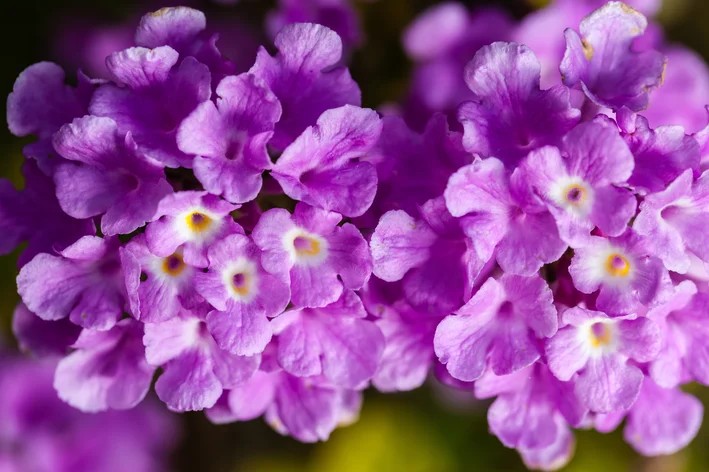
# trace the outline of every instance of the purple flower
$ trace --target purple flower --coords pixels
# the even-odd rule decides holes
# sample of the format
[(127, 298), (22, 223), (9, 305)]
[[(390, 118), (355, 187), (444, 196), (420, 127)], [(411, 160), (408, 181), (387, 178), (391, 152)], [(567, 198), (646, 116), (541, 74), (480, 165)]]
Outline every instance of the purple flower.
[(414, 219), (402, 210), (388, 211), (380, 220), (371, 238), (371, 249), (374, 262), (373, 272), (378, 278), (390, 282), (401, 281), (405, 297), (415, 310), (425, 313), (445, 315), (464, 305), (471, 296), (473, 283), (480, 272), (484, 262), (470, 248), (471, 243), (460, 228), (459, 221), (449, 214), (441, 197), (426, 203), (420, 210), (420, 219)]
[(216, 106), (212, 101), (204, 101), (183, 121), (177, 132), (177, 142), (180, 150), (190, 155), (196, 155), (193, 163), (195, 175), (209, 193), (222, 196), (230, 202), (241, 203), (255, 199), (261, 189), (263, 171), (271, 168), (272, 164), (265, 145), (273, 135), (274, 124), (280, 119), (281, 109), (279, 102), (263, 81), (251, 74), (243, 74), (224, 78), (215, 89), (218, 97)]
[(197, 292), (215, 308), (206, 316), (206, 324), (220, 348), (234, 355), (252, 355), (262, 352), (270, 340), (272, 333), (268, 318), (281, 314), (289, 303), (290, 293), (284, 272), (275, 275), (266, 271), (262, 265), (262, 252), (246, 235), (234, 234), (210, 246), (208, 254), (209, 264), (207, 273), (196, 273), (194, 281)]
[(51, 62), (41, 62), (28, 67), (19, 75), (7, 100), (7, 120), (10, 131), (17, 136), (36, 135), (40, 140), (27, 146), (22, 150), (26, 156), (36, 160), (40, 169), (50, 176), (58, 160), (51, 142), (52, 135), (63, 125), (78, 117), (85, 115), (93, 88), (88, 78), (81, 73), (78, 74), (79, 85), (76, 89), (65, 84), (65, 74), (61, 67)]
[(302, 442), (314, 442), (327, 440), (331, 432), (340, 425), (350, 424), (357, 417), (361, 403), (361, 394), (356, 391), (342, 389), (334, 386), (321, 377), (300, 378), (281, 371), (277, 370), (266, 372), (259, 371), (244, 384), (231, 390), (216, 408), (208, 412), (209, 418), (219, 423), (248, 420), (263, 415), (268, 423), (279, 433), (291, 436)]
[(612, 319), (604, 313), (577, 307), (566, 310), (561, 316), (562, 327), (557, 334), (546, 342), (546, 354), (549, 368), (557, 378), (563, 381), (573, 380), (576, 394), (586, 407), (595, 412), (607, 413), (619, 410), (627, 410), (637, 399), (644, 376), (642, 370), (628, 361), (648, 362), (658, 354), (661, 343), (661, 336), (658, 326), (648, 318), (629, 319), (623, 318)]
[(662, 346), (658, 355), (649, 366), (649, 374), (660, 387), (673, 388), (686, 381), (694, 379), (705, 385), (709, 385), (709, 326), (707, 322), (709, 315), (709, 295), (705, 292), (698, 292), (696, 285), (690, 281), (686, 280), (677, 285), (671, 298), (661, 305), (646, 314), (659, 325), (662, 336)]
[(362, 215), (372, 204), (377, 190), (377, 173), (375, 167), (369, 162), (361, 160), (377, 143), (382, 129), (382, 122), (375, 111), (347, 105), (337, 109), (325, 111), (318, 119), (316, 125), (307, 129), (284, 152), (275, 165), (271, 174), (278, 182), (289, 197), (329, 211), (335, 211), (345, 216), (353, 217)]
[(613, 430), (627, 414), (627, 420), (623, 435), (626, 442), (630, 444), (635, 450), (644, 455), (649, 456), (674, 454), (688, 445), (696, 436), (701, 426), (703, 415), (703, 407), (701, 402), (693, 396), (677, 388), (667, 389), (658, 386), (650, 378), (646, 378), (636, 402), (628, 412), (613, 413), (596, 417), (596, 428), (603, 432)]
[(27, 241), (27, 246), (17, 262), (21, 267), (39, 253), (50, 253), (63, 250), (83, 236), (95, 234), (95, 227), (92, 221), (75, 219), (65, 214), (60, 207), (56, 197), (52, 179), (41, 172), (36, 162), (26, 161), (21, 170), (25, 179), (25, 187), (19, 191), (7, 180), (0, 180), (0, 254), (7, 254), (14, 250), (22, 241)]
[(273, 332), (278, 335), (277, 356), (279, 365), (290, 374), (300, 377), (309, 377), (321, 375), (335, 385), (346, 388), (355, 388), (372, 378), (377, 371), (384, 347), (384, 336), (374, 322), (365, 320), (367, 314), (358, 296), (353, 291), (346, 291), (338, 301), (322, 308), (306, 308), (287, 311), (273, 321)]
[(464, 128), (463, 143), (467, 151), (487, 157), (492, 156), (499, 158), (508, 166), (512, 167), (531, 150), (549, 144), (557, 144), (561, 137), (577, 123), (581, 112), (569, 105), (569, 90), (561, 85), (548, 90), (540, 90), (540, 65), (533, 52), (525, 46), (510, 43), (496, 42), (479, 50), (466, 68), (465, 75), (466, 82), (476, 97), (473, 101), (463, 103), (458, 110), (458, 117)]
[(528, 276), (534, 274), (545, 264), (558, 260), (567, 249), (566, 244), (560, 239), (554, 218), (530, 191), (518, 169), (510, 180), (501, 161), (495, 158), (477, 159), (474, 163), (464, 167), (452, 175), (444, 195), (447, 207), (453, 217), (462, 217), (461, 226), (470, 239), (478, 258), (484, 262), (494, 257), (505, 272)]
[(703, 58), (690, 49), (677, 45), (664, 49), (670, 66), (667, 71), (663, 85), (659, 88), (652, 91), (650, 105), (643, 113), (652, 127), (658, 127), (664, 125), (678, 125), (693, 133), (701, 130), (706, 125), (707, 119), (705, 105), (709, 103), (709, 69)]
[(359, 46), (363, 40), (363, 34), (357, 13), (350, 0), (279, 0), (277, 9), (270, 12), (266, 19), (266, 28), (271, 37), (277, 37), (278, 33), (286, 26), (293, 23), (312, 23), (326, 26), (338, 34), (347, 49)]
[(443, 194), (451, 174), (463, 166), (472, 163), (472, 155), (463, 149), (461, 133), (450, 130), (446, 117), (442, 114), (436, 114), (430, 118), (422, 134), (412, 131), (400, 117), (386, 117), (382, 119), (383, 127), (379, 142), (369, 155), (368, 160), (376, 166), (378, 178), (378, 186), (375, 201), (363, 218), (363, 224), (375, 225), (381, 215), (390, 210), (402, 210), (411, 215), (417, 214), (419, 206)]
[(177, 129), (181, 122), (201, 103), (208, 100), (211, 95), (209, 68), (192, 57), (187, 57), (177, 66), (179, 53), (167, 45), (151, 49), (139, 47), (117, 52), (107, 58), (106, 65), (116, 84), (108, 83), (101, 86), (95, 91), (89, 107), (90, 114), (112, 118), (122, 133), (130, 132), (135, 140), (141, 153), (168, 167), (192, 167), (192, 158), (178, 149), (176, 139)]
[(361, 392), (335, 387), (320, 378), (299, 378), (280, 372), (272, 406), (265, 413), (266, 420), (278, 433), (290, 435), (302, 442), (308, 442), (324, 441), (328, 439), (331, 432), (339, 426), (346, 426), (357, 420), (362, 400)]
[(416, 65), (412, 75), (411, 94), (406, 103), (406, 115), (407, 123), (411, 124), (417, 129), (424, 126), (432, 113), (441, 111), (453, 116), (455, 110), (461, 102), (475, 98), (464, 79), (464, 68), (479, 48), (495, 41), (508, 40), (514, 26), (513, 20), (504, 10), (490, 7), (478, 8), (473, 12), (469, 12), (463, 4), (456, 2), (445, 2), (426, 9), (407, 27), (402, 37), (402, 42), (407, 54)]
[(273, 374), (262, 370), (257, 370), (252, 377), (242, 384), (224, 392), (215, 405), (205, 411), (205, 415), (213, 424), (224, 424), (239, 421), (248, 421), (256, 418), (264, 414), (273, 401), (276, 388)]
[(182, 250), (184, 261), (191, 266), (203, 268), (208, 266), (207, 251), (210, 244), (233, 233), (244, 233), (243, 229), (234, 221), (230, 214), (240, 207), (228, 203), (206, 192), (184, 191), (169, 195), (161, 200), (154, 216), (155, 220), (146, 227), (146, 242), (152, 254), (162, 257), (168, 257), (175, 253), (178, 249)]
[(212, 73), (218, 76), (223, 76), (233, 73), (235, 69), (234, 64), (222, 55), (216, 45), (218, 35), (206, 32), (206, 16), (200, 11), (188, 7), (180, 6), (164, 8), (143, 16), (135, 33), (135, 41), (137, 46), (153, 49), (163, 46), (168, 46), (176, 51), (183, 57), (192, 56), (202, 63), (208, 66)]
[(76, 408), (86, 412), (93, 412), (111, 409), (129, 409), (141, 402), (149, 390), (155, 368), (149, 365), (145, 358), (146, 352), (142, 342), (143, 327), (139, 322), (128, 318), (120, 321), (109, 331), (83, 330), (73, 347), (77, 350), (59, 362), (55, 376), (54, 385), (60, 398)]
[(146, 244), (144, 235), (139, 235), (128, 243), (125, 247), (120, 249), (120, 253), (125, 283), (132, 314), (135, 318), (147, 323), (159, 322), (175, 317), (182, 311), (184, 307), (191, 308), (200, 303), (201, 299), (196, 293), (193, 284), (196, 269), (184, 263), (182, 252), (178, 251), (165, 258), (151, 254)]
[(633, 50), (633, 41), (644, 33), (648, 23), (644, 16), (621, 2), (610, 2), (591, 14), (582, 21), (579, 28), (581, 36), (571, 28), (565, 31), (567, 46), (560, 68), (564, 83), (568, 86), (580, 86), (588, 98), (597, 104), (617, 110), (625, 106), (634, 111), (639, 111), (648, 107), (650, 90), (662, 84), (666, 61), (665, 56), (658, 51), (652, 50), (637, 52)]
[(596, 300), (596, 308), (612, 316), (636, 313), (643, 306), (647, 307), (654, 301), (663, 284), (663, 275), (666, 273), (660, 260), (653, 256), (648, 247), (647, 239), (638, 236), (632, 229), (628, 229), (624, 234), (617, 238), (604, 238), (593, 235), (586, 246), (577, 248), (569, 269), (574, 284), (579, 291), (588, 294), (600, 291)]
[(489, 278), (467, 304), (458, 310), (455, 315), (448, 316), (441, 321), (435, 333), (434, 344), (435, 351), (441, 363), (446, 364), (447, 370), (454, 378), (464, 381), (474, 381), (482, 375), (488, 363), (495, 375), (508, 375), (532, 364), (540, 358), (542, 350), (538, 339), (552, 337), (557, 332), (557, 311), (553, 304), (552, 293), (545, 281), (538, 276), (526, 277), (505, 274), (498, 280)]
[(646, 196), (640, 206), (640, 212), (635, 221), (633, 227), (637, 233), (649, 241), (656, 256), (661, 259), (668, 270), (685, 274), (690, 268), (692, 255), (709, 263), (709, 172), (705, 172), (695, 183), (692, 169), (687, 169), (663, 191)]
[(146, 324), (144, 342), (147, 361), (154, 366), (162, 366), (164, 371), (155, 384), (155, 390), (160, 399), (166, 403), (169, 409), (177, 412), (200, 410), (212, 407), (222, 395), (223, 390), (236, 387), (247, 381), (259, 367), (260, 356), (245, 357), (232, 354), (219, 348), (201, 315), (186, 312), (181, 315), (160, 323)]
[(578, 402), (573, 393), (573, 387), (570, 383), (557, 380), (544, 365), (538, 363), (510, 375), (498, 376), (489, 371), (475, 383), (475, 397), (482, 399), (498, 396), (488, 410), (488, 420), (491, 432), (496, 435), (505, 446), (518, 449), (528, 467), (539, 467), (545, 470), (553, 470), (566, 464), (572, 456), (574, 441), (570, 426), (581, 426), (587, 414), (586, 408)]
[(296, 207), (293, 216), (285, 209), (273, 209), (266, 212), (261, 216), (252, 234), (253, 240), (263, 252), (261, 263), (266, 270), (274, 274), (289, 273), (292, 303), (299, 307), (323, 307), (338, 300), (345, 290), (358, 290), (366, 283), (372, 271), (372, 262), (367, 243), (355, 226), (349, 223), (339, 225), (342, 219), (341, 215), (312, 207), (304, 203), (299, 203)]
[(84, 236), (57, 255), (39, 254), (22, 268), (17, 278), (18, 291), (28, 309), (44, 320), (48, 321), (64, 319), (68, 316), (72, 323), (87, 328), (99, 330), (107, 330), (114, 326), (123, 312), (125, 291), (118, 254), (118, 239), (105, 239), (95, 236)]
[(636, 209), (636, 199), (630, 191), (620, 187), (631, 175), (634, 164), (633, 157), (624, 141), (612, 127), (598, 123), (584, 123), (579, 125), (564, 138), (564, 155), (557, 148), (549, 146), (532, 151), (522, 165), (527, 182), (544, 202), (556, 220), (561, 239), (574, 247), (587, 243), (591, 232), (596, 226), (608, 236), (618, 236), (624, 232)]
[(437, 327), (442, 317), (418, 313), (411, 309), (406, 302), (400, 302), (388, 310), (382, 318), (375, 321), (385, 338), (385, 346), (377, 372), (372, 379), (372, 383), (378, 390), (383, 392), (406, 391), (415, 389), (422, 386), (435, 362), (436, 358), (433, 346), (434, 335)]
[(63, 356), (69, 351), (69, 347), (75, 343), (82, 329), (67, 319), (47, 321), (43, 320), (33, 313), (29, 311), (23, 303), (19, 303), (14, 312), (12, 323), (12, 330), (22, 351), (38, 357)]
[(342, 42), (337, 33), (321, 25), (305, 23), (287, 25), (277, 35), (274, 41), (279, 52), (274, 58), (262, 47), (259, 51), (254, 65), (249, 72), (264, 80), (279, 100), (283, 108), (283, 114), (275, 129), (275, 134), (270, 144), (277, 149), (284, 149), (296, 139), (308, 127), (314, 125), (324, 111), (349, 104), (359, 106), (361, 102), (361, 93), (357, 84), (351, 77), (348, 69), (344, 67), (333, 67), (340, 61), (342, 54)]
[(700, 148), (697, 140), (690, 136), (686, 135), (683, 128), (679, 126), (663, 126), (651, 130), (645, 117), (637, 116), (634, 121), (632, 115), (624, 120), (623, 114), (628, 115), (627, 110), (622, 110), (619, 114), (619, 123), (624, 133), (624, 138), (635, 158), (635, 167), (632, 175), (628, 180), (628, 184), (635, 187), (635, 191), (640, 194), (662, 191), (687, 169), (692, 169), (697, 177), (699, 173), (700, 155)]
[(61, 128), (54, 137), (54, 147), (61, 156), (71, 161), (59, 164), (54, 175), (57, 198), (62, 209), (70, 216), (80, 219), (101, 215), (101, 229), (104, 235), (128, 234), (152, 220), (159, 201), (172, 191), (161, 168), (148, 161), (146, 157), (139, 153), (131, 135), (121, 133), (113, 119), (86, 116), (77, 119)]

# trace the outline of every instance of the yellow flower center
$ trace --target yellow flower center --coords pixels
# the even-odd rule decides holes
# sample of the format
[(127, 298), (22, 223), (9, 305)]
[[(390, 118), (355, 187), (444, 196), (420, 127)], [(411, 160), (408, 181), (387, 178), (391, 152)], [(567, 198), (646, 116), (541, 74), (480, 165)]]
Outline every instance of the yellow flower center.
[(162, 268), (163, 272), (171, 276), (177, 276), (184, 271), (186, 266), (181, 255), (176, 253), (168, 257), (163, 260)]
[(587, 197), (587, 193), (586, 189), (582, 186), (577, 184), (572, 184), (565, 188), (564, 193), (567, 202), (573, 205), (580, 205), (585, 201)]
[(630, 270), (630, 264), (626, 258), (619, 254), (612, 254), (607, 257), (606, 263), (606, 269), (609, 274), (616, 277), (625, 277), (629, 274)]
[(611, 331), (608, 326), (604, 323), (599, 322), (593, 324), (591, 328), (591, 333), (590, 337), (591, 345), (596, 348), (609, 345), (611, 341)]
[(294, 240), (293, 244), (296, 251), (296, 256), (316, 256), (320, 253), (321, 249), (319, 241), (311, 237), (305, 236), (297, 236)]
[(186, 216), (186, 223), (188, 227), (191, 231), (199, 233), (207, 230), (210, 225), (212, 221), (210, 217), (202, 213), (198, 212), (192, 212)]
[(244, 273), (238, 273), (233, 276), (232, 281), (232, 287), (235, 293), (243, 297), (249, 294), (251, 282), (251, 279), (249, 275)]

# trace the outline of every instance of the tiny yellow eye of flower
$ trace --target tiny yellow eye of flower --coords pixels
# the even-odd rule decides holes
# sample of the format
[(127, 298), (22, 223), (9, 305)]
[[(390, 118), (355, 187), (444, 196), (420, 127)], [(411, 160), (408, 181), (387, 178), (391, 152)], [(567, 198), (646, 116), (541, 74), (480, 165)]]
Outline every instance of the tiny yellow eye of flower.
[(194, 212), (186, 215), (186, 223), (189, 229), (195, 232), (203, 232), (210, 226), (211, 222), (211, 218), (204, 214), (199, 212)]
[(608, 345), (611, 341), (611, 331), (607, 325), (599, 322), (593, 324), (591, 328), (591, 345), (595, 348)]
[(236, 294), (243, 296), (247, 295), (249, 293), (250, 279), (248, 275), (243, 273), (238, 273), (233, 276), (232, 281), (232, 286)]
[(163, 260), (162, 268), (163, 272), (171, 276), (177, 276), (182, 273), (186, 266), (181, 255), (177, 254), (173, 254)]
[(578, 205), (582, 203), (586, 200), (586, 190), (582, 186), (576, 185), (571, 185), (566, 188), (564, 192), (566, 200), (570, 203), (574, 205)]
[(313, 238), (305, 236), (297, 236), (293, 242), (296, 253), (299, 256), (315, 256), (319, 254), (321, 250), (320, 246), (320, 242)]
[(613, 276), (620, 277), (624, 277), (628, 275), (630, 271), (630, 264), (626, 258), (621, 255), (617, 254), (611, 254), (606, 261), (606, 269), (609, 274)]

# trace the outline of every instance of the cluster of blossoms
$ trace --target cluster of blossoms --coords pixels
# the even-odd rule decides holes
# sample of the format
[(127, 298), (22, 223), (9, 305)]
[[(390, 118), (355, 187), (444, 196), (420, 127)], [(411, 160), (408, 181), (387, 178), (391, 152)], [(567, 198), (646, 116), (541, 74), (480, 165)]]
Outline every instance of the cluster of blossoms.
[[(625, 419), (625, 439), (643, 455), (667, 454), (686, 446), (699, 430), (703, 405), (679, 387), (690, 381), (709, 384), (709, 184), (706, 115), (674, 110), (683, 127), (661, 122), (693, 92), (679, 71), (666, 75), (681, 91), (660, 92), (668, 60), (658, 32), (646, 37), (647, 18), (624, 3), (560, 1), (515, 26), (496, 10), (472, 16), (457, 4), (444, 4), (424, 14), (405, 34), (406, 49), (417, 61), (411, 96), (399, 107), (387, 107), (387, 117), (362, 107), (359, 87), (342, 64), (343, 44), (336, 31), (313, 23), (286, 24), (275, 37), (275, 56), (261, 48), (252, 67), (242, 74), (221, 54), (201, 12), (184, 7), (159, 10), (141, 19), (133, 47), (110, 54), (105, 63), (111, 80), (92, 80), (79, 72), (77, 88), (65, 85), (63, 71), (53, 63), (34, 64), (21, 74), (7, 102), (11, 132), (40, 138), (25, 148), (25, 188), (19, 192), (6, 181), (0, 185), (0, 249), (7, 253), (26, 240), (17, 283), (22, 302), (15, 314), (14, 332), (27, 351), (61, 356), (53, 383), (61, 399), (84, 411), (133, 408), (144, 398), (158, 370), (155, 393), (173, 411), (203, 410), (216, 424), (264, 416), (277, 431), (307, 442), (326, 439), (335, 427), (356, 420), (363, 392), (370, 384), (383, 392), (417, 389), (432, 372), (442, 382), (473, 391), (478, 398), (496, 398), (488, 412), (490, 429), (532, 468), (554, 469), (568, 462), (573, 450), (572, 428), (614, 429)], [(532, 36), (541, 22), (556, 25), (550, 40)], [(524, 43), (544, 42), (539, 58)], [(636, 6), (651, 14), (655, 2), (638, 1)], [(491, 28), (487, 32), (470, 25), (479, 22)]]
[(51, 385), (55, 366), (53, 361), (34, 362), (27, 359), (21, 359), (3, 352), (0, 356), (0, 470), (7, 472), (123, 472), (127, 470), (138, 472), (156, 472), (169, 470), (166, 459), (175, 442), (176, 423), (156, 402), (148, 401), (129, 411), (109, 411), (94, 415), (82, 413), (61, 401)]

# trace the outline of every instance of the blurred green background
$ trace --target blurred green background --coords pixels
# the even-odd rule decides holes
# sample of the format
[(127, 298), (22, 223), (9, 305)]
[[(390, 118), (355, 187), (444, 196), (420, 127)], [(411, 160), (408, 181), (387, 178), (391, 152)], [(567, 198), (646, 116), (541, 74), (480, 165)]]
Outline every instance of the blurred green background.
[[(328, 443), (305, 445), (278, 435), (260, 420), (224, 426), (213, 426), (199, 413), (182, 415), (184, 430), (181, 443), (172, 460), (175, 471), (225, 472), (239, 471), (260, 472), (377, 472), (381, 471), (440, 472), (464, 470), (501, 471), (526, 470), (515, 452), (504, 447), (487, 430), (485, 415), (488, 403), (475, 401), (470, 394), (449, 391), (437, 385), (426, 387), (414, 392), (386, 395), (368, 390), (359, 422), (334, 432)], [(69, 22), (110, 26), (130, 22), (137, 23), (136, 14), (174, 5), (168, 2), (143, 2), (72, 0), (25, 0), (6, 5), (0, 36), (5, 49), (0, 67), (0, 90), (8, 94), (18, 73), (31, 64), (45, 59), (65, 64), (68, 58), (57, 56), (56, 46), (63, 25)], [(411, 66), (401, 48), (399, 38), (406, 25), (425, 8), (438, 2), (431, 0), (381, 0), (357, 3), (368, 39), (352, 58), (352, 74), (362, 87), (365, 106), (375, 107), (386, 101), (395, 101), (404, 95)], [(689, 448), (673, 456), (649, 459), (638, 456), (622, 440), (620, 431), (607, 435), (586, 431), (577, 432), (576, 456), (565, 470), (576, 472), (619, 471), (670, 472), (709, 470), (709, 424), (705, 426)], [(709, 58), (709, 36), (706, 25), (709, 18), (709, 0), (666, 0), (659, 18), (670, 40), (683, 43)], [(189, 5), (205, 10), (209, 19), (218, 18), (221, 22), (240, 21), (260, 29), (265, 13), (274, 6), (271, 0), (241, 0), (237, 5), (223, 6), (206, 1), (192, 1)], [(0, 324), (9, 337), (10, 318), (18, 298), (15, 289), (16, 253), (0, 260)], [(4, 126), (0, 134), (0, 174), (20, 185), (21, 147), (32, 139), (15, 139)], [(500, 5), (517, 18), (544, 4), (544, 0), (464, 1), (471, 7), (486, 4)], [(709, 405), (709, 393), (693, 388), (696, 393)]]

